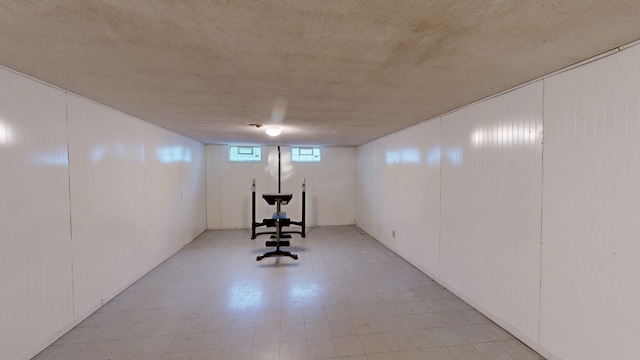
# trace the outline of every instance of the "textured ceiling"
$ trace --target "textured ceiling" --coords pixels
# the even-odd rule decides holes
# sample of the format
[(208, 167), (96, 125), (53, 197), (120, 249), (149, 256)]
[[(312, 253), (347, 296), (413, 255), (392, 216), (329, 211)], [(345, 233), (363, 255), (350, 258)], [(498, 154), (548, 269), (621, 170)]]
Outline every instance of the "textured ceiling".
[[(556, 1), (426, 1), (362, 0), (182, 1), (132, 0), (110, 1), (65, 0), (5, 1), (0, 2), (0, 64), (205, 143), (236, 143), (352, 146), (362, 144), (612, 49), (639, 39), (640, 1), (588, 0)], [(262, 130), (249, 127), (248, 123), (279, 124), (285, 132), (276, 139), (268, 138)]]

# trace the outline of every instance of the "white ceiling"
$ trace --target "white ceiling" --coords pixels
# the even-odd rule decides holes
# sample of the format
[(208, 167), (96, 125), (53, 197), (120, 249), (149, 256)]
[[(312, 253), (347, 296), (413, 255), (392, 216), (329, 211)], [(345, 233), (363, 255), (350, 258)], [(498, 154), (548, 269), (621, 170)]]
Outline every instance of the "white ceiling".
[[(236, 143), (352, 146), (362, 144), (636, 40), (640, 39), (640, 0), (500, 1), (355, 0), (189, 1), (125, 0), (115, 1), (61, 0), (19, 1), (0, 1), (0, 64), (205, 143)], [(247, 125), (251, 123), (279, 124), (285, 132), (276, 139), (268, 138), (263, 131)], [(278, 108), (285, 109), (283, 121), (271, 113)]]

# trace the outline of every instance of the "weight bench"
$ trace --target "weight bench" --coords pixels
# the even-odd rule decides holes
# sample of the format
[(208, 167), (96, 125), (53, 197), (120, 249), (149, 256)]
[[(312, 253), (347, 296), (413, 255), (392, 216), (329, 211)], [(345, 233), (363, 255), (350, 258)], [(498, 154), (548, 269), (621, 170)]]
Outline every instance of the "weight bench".
[(273, 219), (276, 230), (275, 233), (275, 240), (265, 242), (267, 247), (276, 247), (275, 251), (268, 252), (261, 255), (257, 256), (256, 261), (259, 261), (267, 257), (273, 257), (288, 256), (296, 260), (298, 259), (298, 255), (285, 251), (280, 250), (280, 246), (290, 246), (290, 241), (281, 240), (281, 229), (283, 225), (284, 219), (281, 218), (281, 205), (286, 205), (292, 199), (293, 195), (290, 193), (266, 193), (261, 196), (270, 205), (276, 205), (275, 219)]

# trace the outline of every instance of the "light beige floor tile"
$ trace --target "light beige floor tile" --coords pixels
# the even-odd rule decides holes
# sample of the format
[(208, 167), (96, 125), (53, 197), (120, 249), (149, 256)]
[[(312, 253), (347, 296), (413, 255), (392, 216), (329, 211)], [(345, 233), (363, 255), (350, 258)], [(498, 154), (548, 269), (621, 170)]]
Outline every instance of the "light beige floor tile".
[(335, 358), (337, 355), (333, 340), (333, 339), (329, 337), (325, 338), (309, 339), (307, 342), (309, 359), (313, 360), (318, 359), (328, 359)]
[(280, 343), (271, 343), (269, 344), (263, 344), (253, 345), (251, 349), (251, 353), (250, 360), (278, 360), (280, 357)]
[(230, 330), (229, 334), (225, 343), (225, 348), (228, 347), (249, 346), (253, 344), (253, 340), (255, 332), (255, 328), (246, 328), (248, 329), (242, 328), (244, 329), (234, 329)]
[(364, 349), (360, 341), (358, 336), (345, 336), (341, 337), (334, 337), (333, 340), (336, 350), (337, 355), (342, 357), (347, 356), (361, 355), (365, 353)]
[(280, 360), (293, 360), (308, 359), (308, 350), (307, 341), (295, 341), (291, 342), (280, 342)]
[(346, 336), (352, 336), (357, 334), (354, 326), (351, 320), (337, 320), (335, 321), (329, 321), (328, 323), (333, 337)]
[(456, 360), (486, 360), (475, 348), (470, 345), (456, 345), (448, 347), (449, 352), (454, 356)]
[(280, 332), (281, 334), (281, 329), (279, 325), (275, 326), (267, 326), (257, 327), (255, 333), (253, 341), (253, 345), (275, 343), (279, 343), (281, 339)]
[(381, 331), (376, 322), (375, 318), (360, 318), (352, 320), (353, 325), (358, 335), (362, 334), (377, 333), (381, 332)]
[(223, 360), (249, 360), (251, 355), (252, 346), (241, 346), (237, 347), (225, 347), (222, 352), (220, 359)]
[(294, 237), (291, 248), (300, 256), (299, 260), (268, 258), (256, 263), (255, 255), (265, 251), (264, 240), (252, 241), (248, 230), (230, 230), (208, 231), (146, 275), (34, 358), (38, 360), (80, 360), (115, 358), (130, 360), (170, 360), (271, 359), (296, 360), (329, 358), (357, 360), (402, 359), (452, 360), (480, 358), (494, 360), (533, 360), (541, 357), (460, 299), (354, 226), (310, 227), (306, 238)]
[(367, 354), (383, 353), (392, 352), (393, 350), (391, 346), (387, 341), (386, 337), (381, 333), (375, 333), (371, 334), (363, 334), (358, 336), (365, 352)]
[(328, 338), (332, 337), (329, 325), (329, 323), (325, 321), (317, 322), (306, 323), (305, 326), (306, 331), (307, 339), (311, 339)]
[(419, 349), (416, 343), (413, 339), (411, 331), (402, 330), (404, 331), (389, 332), (385, 332), (384, 335), (387, 341), (391, 346), (394, 351), (411, 350)]
[(211, 331), (203, 333), (196, 347), (196, 350), (209, 349), (220, 348), (224, 347), (230, 331), (224, 330), (220, 330), (216, 331)]
[(192, 356), (193, 356), (193, 352), (189, 351), (189, 352), (170, 353), (166, 353), (161, 356), (159, 360), (191, 360)]
[(222, 356), (222, 354), (223, 348), (221, 347), (219, 348), (215, 348), (198, 350), (194, 351), (191, 360), (220, 360)]
[(493, 342), (489, 342), (485, 343), (473, 344), (474, 349), (480, 353), (485, 359), (498, 360), (513, 360), (515, 359), (500, 347), (500, 346)]
[(382, 353), (368, 354), (367, 357), (368, 360), (397, 360), (396, 354), (392, 352), (388, 352), (386, 353)]
[(290, 341), (305, 340), (306, 336), (305, 323), (295, 323), (293, 324), (285, 324), (281, 325), (280, 332), (280, 337), (281, 341)]

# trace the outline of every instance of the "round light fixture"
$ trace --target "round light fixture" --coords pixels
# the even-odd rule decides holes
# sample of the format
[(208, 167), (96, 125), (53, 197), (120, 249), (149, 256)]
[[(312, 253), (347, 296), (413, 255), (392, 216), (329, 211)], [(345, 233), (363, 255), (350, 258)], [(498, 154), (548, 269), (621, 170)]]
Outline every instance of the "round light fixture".
[(277, 136), (281, 134), (281, 129), (277, 127), (270, 127), (265, 130), (266, 134), (273, 137)]

